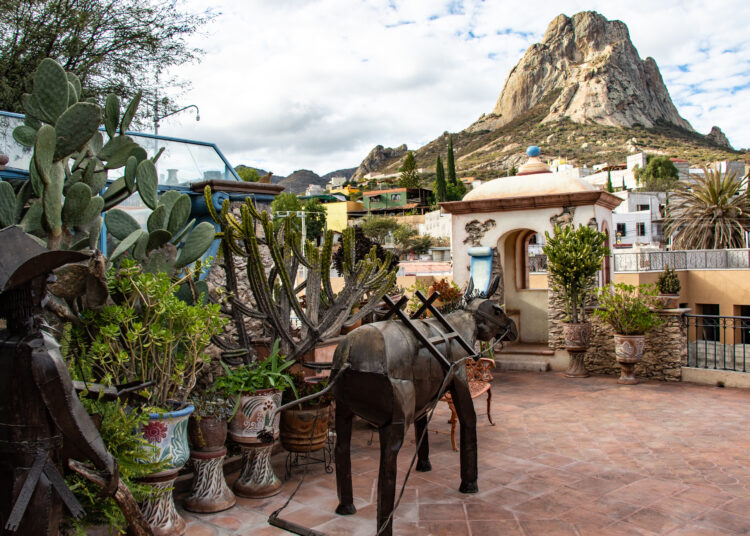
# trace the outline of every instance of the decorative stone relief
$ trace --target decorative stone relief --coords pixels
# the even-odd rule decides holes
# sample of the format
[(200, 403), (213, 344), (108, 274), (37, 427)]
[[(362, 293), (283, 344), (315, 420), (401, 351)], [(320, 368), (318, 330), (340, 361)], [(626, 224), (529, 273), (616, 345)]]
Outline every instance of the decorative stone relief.
[(550, 222), (552, 226), (559, 225), (562, 227), (566, 227), (572, 225), (573, 221), (573, 217), (576, 209), (576, 207), (573, 206), (569, 207), (564, 207), (561, 213), (550, 218)]
[(473, 246), (481, 246), (481, 240), (487, 231), (496, 227), (496, 223), (494, 219), (488, 219), (481, 223), (476, 219), (466, 223), (465, 230), (468, 235), (464, 240), (463, 243)]
[(598, 231), (599, 230), (598, 223), (595, 217), (591, 217), (587, 224), (587, 226), (590, 228), (596, 231)]

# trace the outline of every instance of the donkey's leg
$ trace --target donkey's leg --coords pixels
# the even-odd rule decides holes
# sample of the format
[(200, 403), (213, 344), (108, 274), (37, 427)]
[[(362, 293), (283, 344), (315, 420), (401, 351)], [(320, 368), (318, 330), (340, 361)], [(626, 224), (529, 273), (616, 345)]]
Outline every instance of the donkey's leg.
[[(378, 496), (377, 519), (379, 534), (383, 536), (392, 536), (393, 519), (388, 519), (394, 509), (396, 487), (397, 465), (397, 459), (398, 453), (403, 443), (406, 426), (404, 422), (395, 422), (384, 426), (379, 429), (380, 450), (380, 463), (378, 483)], [(387, 527), (383, 527), (387, 521)]]
[(426, 430), (427, 426), (427, 416), (426, 414), (415, 421), (415, 434), (417, 445), (421, 439), (423, 432), (426, 432), (418, 451), (418, 460), (416, 466), (416, 470), (420, 472), (429, 472), (432, 468), (429, 459), (429, 434)]
[(342, 515), (350, 515), (356, 513), (356, 509), (353, 503), (353, 495), (351, 465), (350, 446), (352, 430), (353, 413), (341, 403), (336, 404), (335, 426), (336, 432), (335, 461), (337, 488), (337, 492), (339, 501), (339, 505), (336, 509), (336, 513)]
[(464, 378), (456, 377), (451, 385), (450, 390), (460, 425), (460, 461), (461, 483), (459, 491), (463, 493), (478, 493), (477, 477), (478, 473), (477, 464), (477, 449), (476, 416), (473, 403), (468, 385)]

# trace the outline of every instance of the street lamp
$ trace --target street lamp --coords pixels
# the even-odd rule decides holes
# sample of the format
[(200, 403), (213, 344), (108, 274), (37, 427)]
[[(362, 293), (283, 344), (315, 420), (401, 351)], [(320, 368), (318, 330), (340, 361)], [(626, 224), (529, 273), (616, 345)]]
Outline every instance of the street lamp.
[(158, 116), (157, 111), (157, 105), (155, 102), (154, 111), (154, 117), (153, 121), (154, 125), (154, 136), (158, 135), (159, 122), (163, 119), (170, 116), (191, 108), (195, 108), (196, 112), (196, 121), (200, 121), (199, 109), (197, 105), (192, 104), (179, 109), (161, 116)]

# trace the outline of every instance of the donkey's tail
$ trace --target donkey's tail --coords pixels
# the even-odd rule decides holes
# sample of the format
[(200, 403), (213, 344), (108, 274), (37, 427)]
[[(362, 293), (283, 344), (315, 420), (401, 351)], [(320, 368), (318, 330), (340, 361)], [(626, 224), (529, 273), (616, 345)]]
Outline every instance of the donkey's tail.
[[(283, 405), (275, 409), (270, 418), (270, 422), (274, 422), (276, 415), (282, 411), (300, 404), (306, 403), (310, 401), (318, 398), (324, 395), (330, 391), (341, 376), (341, 373), (350, 366), (346, 362), (329, 381), (328, 385), (319, 392), (306, 396)], [(257, 439), (263, 443), (273, 443), (273, 430), (267, 428), (257, 433)]]

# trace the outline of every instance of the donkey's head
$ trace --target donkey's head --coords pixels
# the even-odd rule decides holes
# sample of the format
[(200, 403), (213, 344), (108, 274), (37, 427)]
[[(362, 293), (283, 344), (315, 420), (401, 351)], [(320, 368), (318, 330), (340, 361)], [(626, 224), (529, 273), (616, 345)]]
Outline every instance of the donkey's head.
[(496, 276), (490, 284), (486, 293), (473, 293), (473, 280), (470, 279), (469, 284), (464, 295), (465, 305), (464, 309), (473, 315), (477, 326), (477, 340), (488, 341), (494, 338), (498, 340), (514, 341), (519, 337), (515, 322), (506, 315), (502, 307), (488, 298), (494, 294), (499, 284), (499, 277)]

